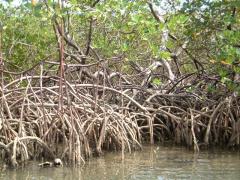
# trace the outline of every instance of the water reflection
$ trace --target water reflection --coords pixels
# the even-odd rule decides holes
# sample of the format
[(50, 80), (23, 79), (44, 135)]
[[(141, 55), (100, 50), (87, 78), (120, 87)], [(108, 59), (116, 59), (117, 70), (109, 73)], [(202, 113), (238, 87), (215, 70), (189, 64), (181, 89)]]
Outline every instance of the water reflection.
[(185, 148), (156, 146), (152, 147), (144, 147), (144, 150), (139, 152), (135, 152), (131, 154), (126, 154), (123, 161), (122, 158), (121, 153), (107, 153), (104, 157), (98, 158), (94, 158), (87, 162), (83, 168), (75, 167), (51, 168), (39, 168), (36, 163), (31, 163), (27, 168), (15, 170), (8, 170), (0, 173), (0, 179), (13, 180), (33, 180), (37, 179), (44, 180), (61, 179), (84, 180), (119, 180), (123, 179), (138, 180), (154, 179), (158, 180), (173, 179), (240, 179), (240, 157), (238, 152), (220, 151), (203, 151), (198, 154), (195, 154), (191, 151), (186, 150)]

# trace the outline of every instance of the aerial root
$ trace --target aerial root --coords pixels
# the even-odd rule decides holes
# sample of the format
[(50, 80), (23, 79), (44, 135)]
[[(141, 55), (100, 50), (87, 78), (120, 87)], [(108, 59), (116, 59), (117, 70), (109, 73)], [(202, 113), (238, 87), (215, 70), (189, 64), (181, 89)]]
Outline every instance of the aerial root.
[[(84, 163), (87, 158), (93, 155), (100, 155), (106, 150), (121, 150), (130, 152), (134, 149), (141, 149), (142, 142), (149, 142), (153, 144), (157, 141), (173, 141), (178, 144), (184, 144), (198, 151), (203, 145), (224, 144), (231, 146), (239, 145), (240, 127), (238, 118), (240, 115), (239, 98), (228, 94), (224, 97), (216, 96), (210, 99), (200, 93), (189, 92), (184, 88), (191, 79), (185, 80), (179, 85), (166, 83), (165, 91), (144, 88), (133, 78), (118, 73), (118, 76), (110, 76), (103, 74), (99, 76), (95, 75), (96, 84), (90, 84), (90, 76), (86, 77), (85, 81), (81, 81), (78, 72), (68, 72), (62, 86), (63, 94), (59, 94), (59, 78), (53, 75), (41, 76), (16, 75), (11, 82), (5, 78), (6, 84), (0, 91), (1, 108), (0, 113), (0, 145), (2, 155), (7, 162), (15, 167), (29, 159), (40, 158), (53, 159), (60, 156), (62, 160), (78, 164)], [(203, 78), (198, 88), (204, 88), (208, 85)], [(126, 86), (121, 83), (132, 83)], [(201, 89), (195, 90), (202, 93)]]

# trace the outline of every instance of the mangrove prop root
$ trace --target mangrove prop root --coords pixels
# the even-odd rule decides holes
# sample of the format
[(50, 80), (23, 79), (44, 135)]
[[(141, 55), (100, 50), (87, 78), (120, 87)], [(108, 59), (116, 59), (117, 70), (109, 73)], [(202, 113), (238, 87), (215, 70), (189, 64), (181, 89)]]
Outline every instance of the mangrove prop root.
[[(4, 82), (0, 89), (0, 150), (5, 161), (15, 167), (28, 159), (39, 158), (54, 159), (59, 156), (63, 160), (78, 164), (84, 163), (86, 158), (94, 154), (99, 155), (105, 150), (115, 150), (130, 151), (141, 148), (142, 142), (151, 142), (170, 140), (189, 146), (198, 151), (202, 145), (220, 144), (227, 144), (231, 146), (239, 145), (239, 118), (240, 114), (239, 97), (227, 93), (223, 95), (204, 93), (210, 80), (205, 77), (193, 73), (170, 82), (167, 78), (159, 88), (146, 88), (147, 82), (143, 72), (150, 68), (139, 67), (137, 73), (130, 75), (123, 74), (119, 72), (106, 72), (106, 62), (102, 60), (90, 65), (81, 66), (76, 63), (64, 64), (66, 70), (63, 79), (55, 75), (59, 72), (48, 69), (49, 65), (58, 67), (59, 63), (47, 61), (42, 62), (30, 69), (32, 76), (28, 72), (20, 73), (12, 73), (5, 68), (1, 78)], [(188, 91), (189, 84), (196, 84), (196, 77), (199, 83), (192, 92)], [(222, 91), (226, 90), (221, 84), (217, 84)], [(61, 96), (61, 108), (59, 108), (59, 96)], [(59, 92), (60, 80), (62, 90)], [(152, 75), (145, 72), (146, 77)]]

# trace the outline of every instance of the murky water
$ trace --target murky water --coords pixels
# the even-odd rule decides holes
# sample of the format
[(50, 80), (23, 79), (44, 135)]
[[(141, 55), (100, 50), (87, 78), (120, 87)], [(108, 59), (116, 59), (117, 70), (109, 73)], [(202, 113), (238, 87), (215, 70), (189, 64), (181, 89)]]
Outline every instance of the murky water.
[(201, 151), (198, 155), (184, 148), (176, 147), (169, 147), (155, 146), (153, 147), (144, 147), (143, 151), (135, 152), (131, 154), (125, 154), (124, 161), (122, 158), (121, 153), (106, 153), (104, 157), (98, 158), (94, 158), (87, 162), (84, 167), (73, 167), (51, 168), (39, 168), (36, 163), (32, 163), (26, 168), (15, 170), (7, 170), (3, 172), (0, 172), (0, 179), (9, 180), (85, 180), (119, 180), (123, 179), (136, 180), (149, 180), (154, 179), (158, 180), (173, 179), (209, 179), (240, 180), (240, 152), (224, 151)]

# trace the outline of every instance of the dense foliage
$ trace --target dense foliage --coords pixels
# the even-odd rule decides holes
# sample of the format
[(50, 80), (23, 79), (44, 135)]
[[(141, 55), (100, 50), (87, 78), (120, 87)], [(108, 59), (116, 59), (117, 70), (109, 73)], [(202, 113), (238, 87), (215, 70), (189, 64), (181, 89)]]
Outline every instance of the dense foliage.
[[(231, 91), (239, 90), (239, 79), (236, 75), (240, 72), (239, 61), (240, 52), (239, 45), (239, 39), (240, 35), (239, 28), (239, 1), (235, 0), (228, 1), (224, 0), (199, 0), (190, 2), (172, 1), (174, 2), (162, 1), (156, 1), (156, 6), (162, 14), (163, 22), (156, 21), (150, 10), (146, 1), (130, 1), (126, 0), (118, 1), (113, 0), (105, 1), (70, 1), (61, 8), (55, 2), (38, 1), (25, 1), (18, 6), (10, 5), (1, 6), (2, 41), (3, 47), (2, 46), (3, 57), (15, 71), (21, 70), (29, 68), (34, 64), (49, 56), (54, 56), (57, 60), (57, 49), (55, 36), (53, 27), (54, 20), (64, 21), (67, 33), (74, 38), (76, 43), (80, 46), (82, 51), (89, 52), (88, 47), (89, 42), (92, 48), (100, 54), (102, 59), (116, 59), (121, 60), (124, 67), (128, 70), (129, 62), (132, 61), (140, 63), (147, 67), (154, 60), (162, 58), (172, 61), (177, 50), (185, 43), (184, 50), (176, 60), (171, 63), (174, 69), (175, 73), (190, 73), (195, 72), (216, 75), (218, 80), (227, 85)], [(163, 28), (167, 26), (170, 36), (167, 41), (167, 49), (160, 51), (161, 43), (161, 37)]]

